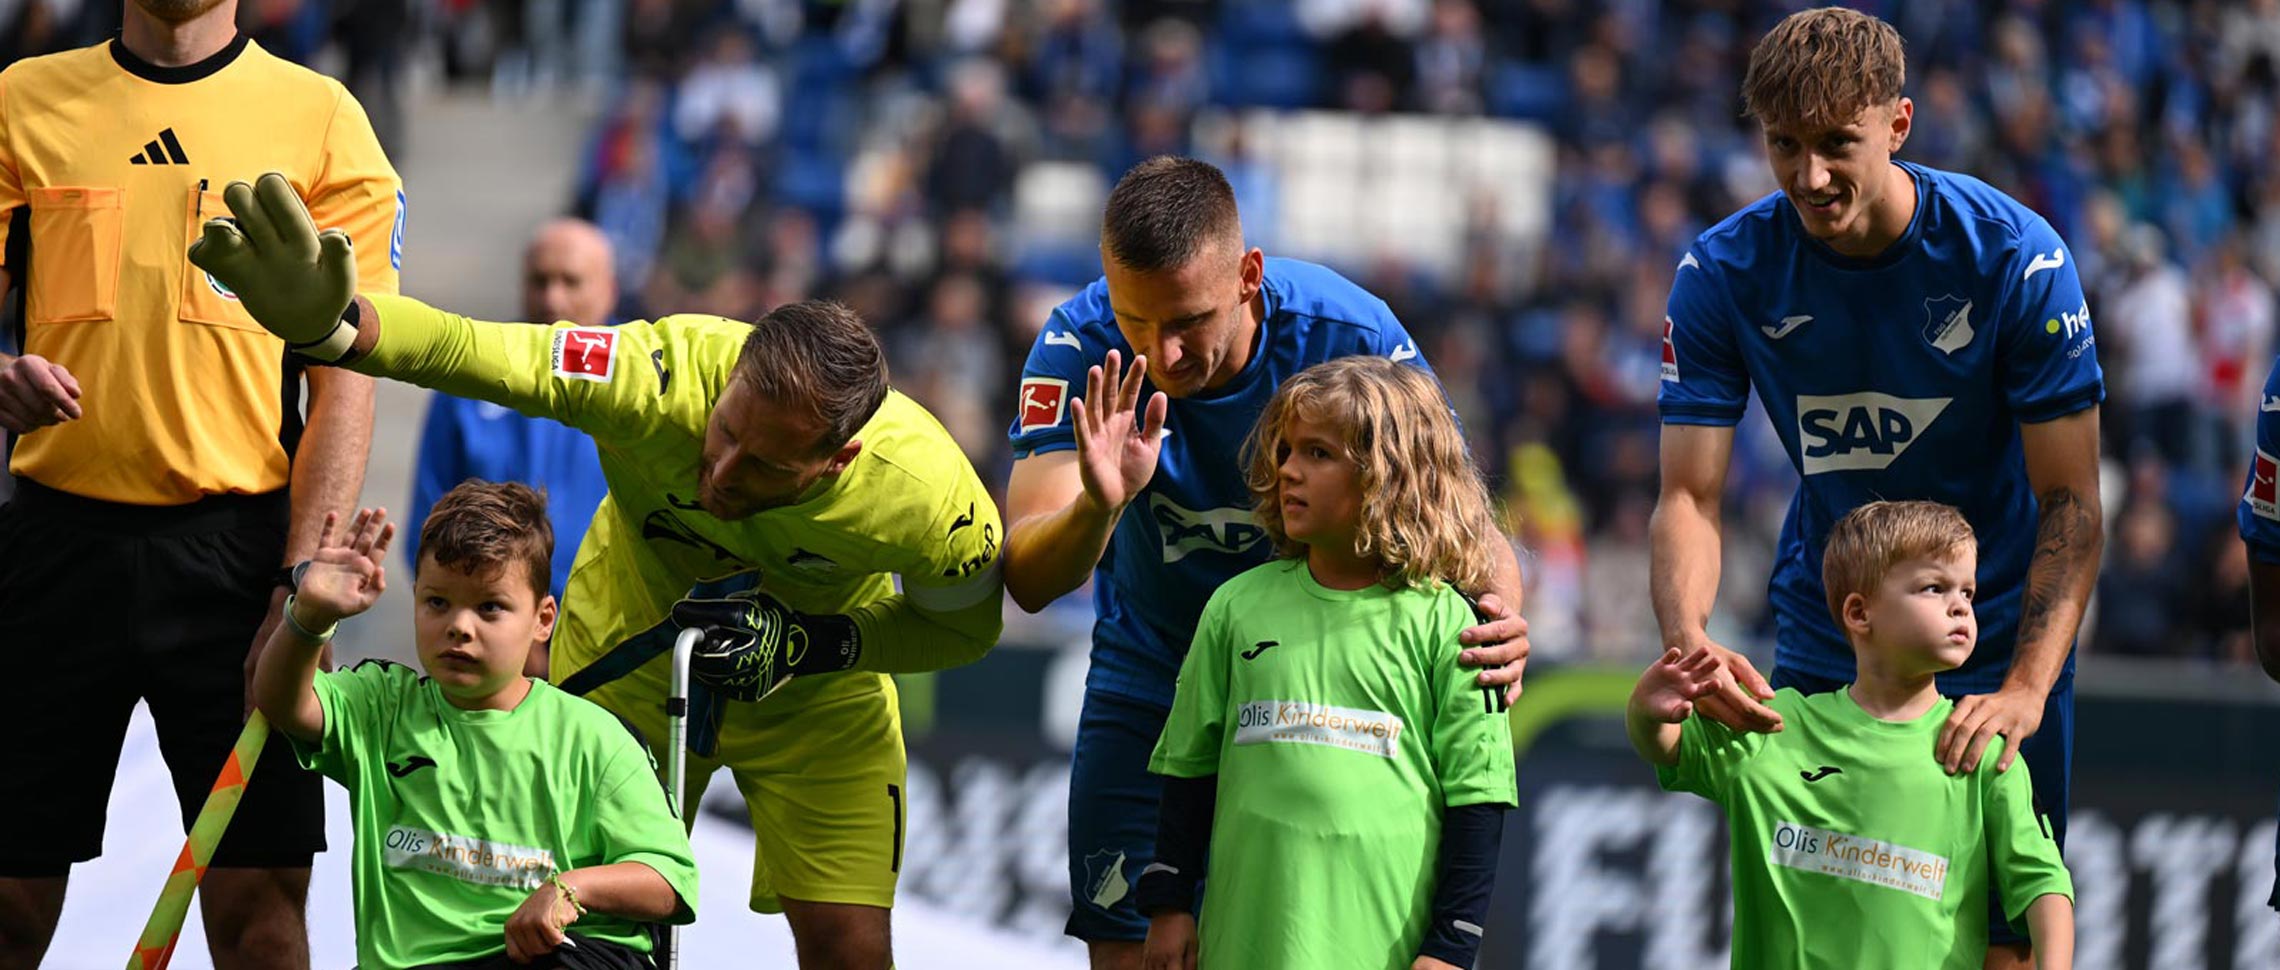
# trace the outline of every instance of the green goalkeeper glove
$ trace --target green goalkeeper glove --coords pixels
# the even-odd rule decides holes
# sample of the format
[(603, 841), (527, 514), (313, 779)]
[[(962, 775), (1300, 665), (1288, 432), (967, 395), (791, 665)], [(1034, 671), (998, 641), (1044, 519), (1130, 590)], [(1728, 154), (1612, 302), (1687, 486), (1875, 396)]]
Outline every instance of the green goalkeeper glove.
[(806, 614), (791, 609), (767, 594), (754, 590), (719, 599), (682, 599), (672, 610), (673, 623), (684, 629), (704, 629), (705, 635), (691, 654), (691, 678), (730, 699), (752, 703), (766, 697), (795, 675), (841, 671), (852, 667), (860, 653), (860, 635), (852, 618), (841, 615)]
[(319, 232), (305, 205), (284, 176), (268, 172), (253, 185), (234, 181), (223, 191), (225, 201), (234, 218), (215, 217), (204, 224), (202, 237), (189, 247), (189, 260), (231, 290), (254, 320), (286, 342), (290, 349), (325, 363), (336, 363), (351, 349), (357, 329), (342, 318), (356, 296), (357, 268), (348, 234), (335, 228)]

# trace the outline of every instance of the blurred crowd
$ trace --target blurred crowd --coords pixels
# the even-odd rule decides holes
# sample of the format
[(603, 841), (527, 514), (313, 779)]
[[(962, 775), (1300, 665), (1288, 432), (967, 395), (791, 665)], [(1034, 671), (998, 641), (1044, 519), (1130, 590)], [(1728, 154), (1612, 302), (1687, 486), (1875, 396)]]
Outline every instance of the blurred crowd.
[[(246, 0), (242, 20), (274, 51), (304, 59), (331, 47), (388, 139), (399, 138), (394, 79), (411, 44), (435, 44), (449, 75), (512, 96), (563, 88), (604, 99), (570, 206), (615, 241), (626, 319), (686, 310), (749, 318), (783, 301), (825, 295), (849, 302), (887, 336), (895, 383), (934, 409), (992, 482), (1003, 482), (1015, 374), (1049, 309), (1099, 272), (1089, 237), (1036, 233), (1027, 216), (1075, 170), (1097, 194), (1132, 162), (1163, 151), (1218, 161), (1235, 182), (1253, 241), (1276, 253), (1285, 169), (1263, 161), (1235, 120), (1259, 109), (1499, 118), (1540, 125), (1556, 146), (1539, 245), (1514, 245), (1511, 234), (1466, 232), (1454, 261), (1416, 261), (1400, 238), (1340, 269), (1391, 302), (1441, 373), (1526, 549), (1534, 640), (1541, 655), (1636, 662), (1658, 639), (1643, 594), (1656, 466), (1656, 393), (1664, 302), (1676, 260), (1697, 233), (1773, 187), (1737, 93), (1749, 44), (1798, 4), (1708, 0)], [(1888, 0), (1852, 4), (1892, 21), (1907, 40), (1917, 125), (1901, 157), (1983, 177), (2048, 217), (2070, 244), (2089, 295), (2110, 395), (2105, 411), (2110, 544), (2085, 651), (2248, 662), (2245, 562), (2230, 524), (2272, 341), (2280, 251), (2280, 0)], [(1761, 415), (1744, 421), (1729, 491), (1726, 574), (1716, 636), (1764, 644), (1763, 576), (1794, 477)], [(0, 0), (0, 60), (88, 42), (116, 23), (115, 0)]]

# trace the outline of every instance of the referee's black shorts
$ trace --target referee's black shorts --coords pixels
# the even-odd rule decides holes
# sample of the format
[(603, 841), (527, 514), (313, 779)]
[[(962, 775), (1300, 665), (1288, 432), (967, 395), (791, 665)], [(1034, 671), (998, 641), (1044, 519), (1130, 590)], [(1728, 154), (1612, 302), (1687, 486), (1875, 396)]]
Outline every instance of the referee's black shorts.
[[(0, 802), (0, 877), (55, 877), (100, 854), (111, 787), (134, 704), (147, 700), (173, 781), (184, 831), (199, 811), (243, 726), (245, 658), (270, 603), (290, 517), (286, 493), (217, 496), (179, 507), (129, 506), (89, 500), (18, 479), (13, 499), (0, 508), (0, 727), (11, 737), (10, 756), (0, 768), (11, 794)], [(325, 845), (321, 778), (298, 767), (283, 736), (272, 733), (211, 866), (305, 868)], [(135, 806), (117, 820), (124, 825), (162, 825), (156, 806)]]

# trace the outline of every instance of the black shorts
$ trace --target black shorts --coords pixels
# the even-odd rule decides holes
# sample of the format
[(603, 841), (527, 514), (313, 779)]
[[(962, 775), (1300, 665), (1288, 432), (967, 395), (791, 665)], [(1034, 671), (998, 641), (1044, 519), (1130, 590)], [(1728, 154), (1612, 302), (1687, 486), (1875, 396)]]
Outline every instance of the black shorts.
[(503, 953), (486, 959), (424, 967), (418, 970), (656, 970), (657, 964), (652, 954), (641, 953), (624, 946), (571, 933), (567, 935), (576, 943), (576, 947), (558, 947), (554, 952), (539, 957), (530, 964), (517, 964)]
[[(100, 854), (107, 802), (135, 702), (148, 702), (177, 796), (184, 831), (194, 821), (243, 727), (245, 657), (269, 606), (290, 516), (286, 495), (218, 496), (180, 507), (127, 506), (84, 499), (19, 479), (13, 499), (0, 508), (0, 725), (11, 735), (8, 796), (0, 804), (0, 877), (52, 877)], [(273, 731), (211, 866), (298, 869), (324, 848), (322, 778), (298, 767), (283, 737)], [(162, 824), (154, 814), (138, 811), (119, 820), (126, 825)]]

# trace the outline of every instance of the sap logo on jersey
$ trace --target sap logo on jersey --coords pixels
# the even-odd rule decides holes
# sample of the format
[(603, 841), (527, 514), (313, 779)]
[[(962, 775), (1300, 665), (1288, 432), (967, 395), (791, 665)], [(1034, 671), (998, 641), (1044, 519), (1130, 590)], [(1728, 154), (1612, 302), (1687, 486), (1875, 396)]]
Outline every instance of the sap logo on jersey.
[(1206, 550), (1232, 554), (1241, 552), (1264, 539), (1266, 534), (1255, 522), (1250, 509), (1241, 507), (1216, 508), (1200, 511), (1190, 510), (1159, 494), (1152, 494), (1149, 500), (1150, 510), (1164, 544), (1164, 563), (1175, 562), (1194, 552)]
[(1952, 398), (1909, 399), (1871, 391), (1844, 395), (1824, 396), (1801, 395), (1797, 398), (1802, 472), (1806, 475), (1849, 470), (1878, 470), (1888, 467), (1926, 430), (1951, 402)]

